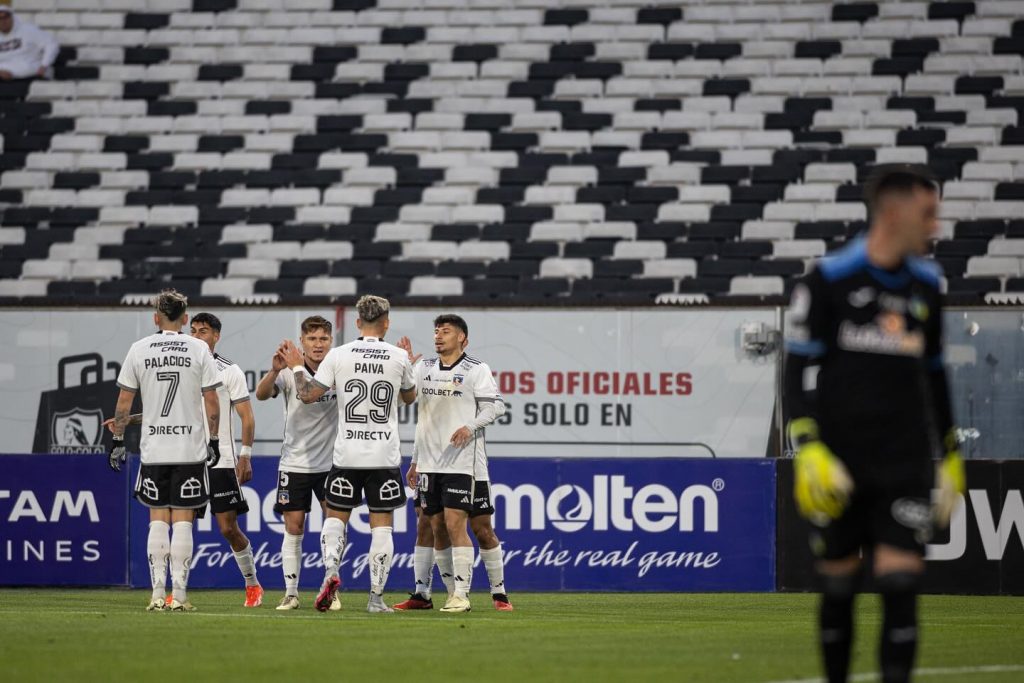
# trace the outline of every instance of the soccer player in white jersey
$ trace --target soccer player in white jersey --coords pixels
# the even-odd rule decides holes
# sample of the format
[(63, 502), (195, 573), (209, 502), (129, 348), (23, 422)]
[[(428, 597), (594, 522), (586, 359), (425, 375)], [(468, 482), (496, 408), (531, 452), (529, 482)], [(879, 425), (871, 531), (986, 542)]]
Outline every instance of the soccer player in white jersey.
[(193, 546), (192, 527), (195, 511), (204, 507), (208, 501), (207, 465), (214, 467), (219, 459), (220, 407), (216, 391), (220, 383), (216, 365), (207, 345), (180, 332), (188, 321), (186, 297), (173, 290), (165, 290), (156, 297), (154, 321), (159, 331), (132, 344), (117, 380), (120, 391), (114, 414), (114, 440), (108, 463), (117, 472), (126, 458), (124, 431), (130, 419), (131, 407), (137, 393), (142, 401), (141, 467), (134, 488), (134, 497), (150, 509), (150, 524), (147, 547), (153, 593), (147, 611), (165, 610), (165, 591), (168, 557), (170, 562), (173, 593), (170, 611), (194, 611), (187, 597), (187, 584)]
[[(286, 592), (276, 610), (299, 609), (298, 589), (302, 555), (301, 548), (307, 514), (310, 510), (314, 495), (323, 509), (325, 496), (325, 483), (331, 464), (338, 423), (335, 391), (325, 392), (316, 402), (306, 405), (298, 396), (293, 372), (286, 363), (279, 346), (273, 357), (271, 370), (262, 377), (256, 389), (256, 398), (261, 401), (282, 395), (284, 400), (284, 429), (275, 512), (282, 515), (285, 527), (282, 543), (282, 563)], [(333, 345), (333, 325), (322, 316), (311, 316), (301, 322), (300, 341), (303, 351), (300, 363), (311, 376), (315, 372)], [(340, 609), (340, 603), (333, 609)]]
[[(438, 357), (418, 362), (408, 339), (403, 338), (399, 344), (416, 364), (416, 377), (420, 395), (412, 463), (407, 478), (410, 484), (418, 484), (418, 499), (423, 511), (431, 520), (436, 561), (450, 592), (442, 612), (465, 612), (471, 609), (469, 594), (474, 554), (466, 523), (470, 521), (481, 548), (481, 558), (487, 571), (495, 608), (501, 611), (512, 611), (505, 587), (502, 551), (490, 521), (494, 511), (490, 498), (484, 430), (505, 413), (505, 405), (488, 365), (466, 354), (464, 349), (468, 342), (468, 325), (460, 316), (448, 314), (435, 318), (435, 347)], [(428, 609), (432, 607), (430, 595), (422, 595), (432, 569), (430, 547), (417, 545), (414, 558), (418, 593), (397, 606), (403, 609)]]
[(407, 500), (400, 469), (401, 459), (398, 425), (398, 402), (412, 403), (417, 396), (411, 363), (405, 351), (383, 340), (389, 326), (389, 302), (381, 297), (363, 296), (357, 303), (359, 338), (330, 351), (312, 378), (307, 375), (297, 348), (288, 342), (283, 349), (287, 362), (293, 367), (298, 395), (303, 401), (314, 402), (333, 386), (338, 394), (339, 429), (327, 486), (327, 514), (320, 537), (326, 576), (315, 607), (324, 612), (335, 598), (340, 584), (338, 573), (347, 540), (347, 525), (352, 511), (365, 500), (368, 507), (371, 538), (369, 553), (370, 593), (367, 609), (370, 613), (393, 612), (382, 599), (394, 552), (392, 533), (394, 510), (404, 507)]
[[(222, 385), (218, 391), (221, 413), (227, 418), (221, 420), (219, 439), (221, 458), (217, 465), (209, 471), (210, 483), (210, 509), (216, 517), (220, 531), (231, 547), (234, 557), (245, 582), (245, 607), (257, 607), (261, 606), (264, 592), (258, 580), (252, 548), (249, 540), (239, 527), (238, 516), (246, 513), (250, 510), (239, 486), (252, 479), (251, 456), (255, 433), (255, 421), (245, 374), (240, 367), (216, 352), (216, 347), (221, 337), (222, 323), (216, 315), (203, 312), (192, 317), (191, 330), (193, 336), (207, 344), (217, 365)], [(235, 458), (235, 442), (230, 413), (233, 408), (241, 421), (241, 446)]]
[[(250, 511), (239, 486), (252, 478), (251, 454), (255, 431), (255, 422), (245, 377), (241, 368), (216, 352), (215, 348), (221, 337), (222, 323), (215, 315), (203, 312), (191, 317), (191, 335), (208, 345), (216, 364), (221, 384), (217, 391), (221, 415), (226, 416), (221, 420), (218, 438), (221, 456), (217, 465), (208, 471), (210, 490), (210, 509), (215, 516), (221, 533), (229, 543), (246, 586), (245, 607), (257, 607), (262, 604), (263, 590), (258, 581), (254, 558), (250, 542), (239, 526), (237, 517)], [(236, 459), (231, 416), (232, 408), (238, 415), (242, 425), (241, 446)], [(142, 424), (142, 414), (133, 414), (128, 424)], [(112, 430), (114, 421), (112, 417), (104, 423)], [(174, 596), (168, 594), (166, 602), (169, 606)], [(206, 509), (201, 509), (197, 516), (202, 517)]]

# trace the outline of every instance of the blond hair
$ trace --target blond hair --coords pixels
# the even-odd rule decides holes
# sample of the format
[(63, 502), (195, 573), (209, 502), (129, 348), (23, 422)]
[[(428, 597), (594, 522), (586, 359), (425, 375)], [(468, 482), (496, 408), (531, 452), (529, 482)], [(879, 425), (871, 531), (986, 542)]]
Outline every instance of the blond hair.
[(371, 295), (365, 295), (358, 300), (356, 307), (359, 317), (364, 322), (369, 323), (373, 323), (384, 317), (388, 316), (390, 308), (390, 304), (388, 300), (382, 297)]
[(170, 322), (174, 322), (180, 319), (186, 312), (188, 305), (188, 300), (186, 296), (174, 289), (164, 289), (153, 300), (153, 305), (157, 312), (164, 317)]

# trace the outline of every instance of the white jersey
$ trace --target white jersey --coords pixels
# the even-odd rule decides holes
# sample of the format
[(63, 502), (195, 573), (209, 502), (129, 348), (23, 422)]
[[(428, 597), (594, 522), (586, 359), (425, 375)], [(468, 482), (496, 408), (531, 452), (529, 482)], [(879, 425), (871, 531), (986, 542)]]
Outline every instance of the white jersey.
[(141, 460), (143, 464), (192, 464), (205, 461), (207, 457), (207, 431), (203, 405), (203, 392), (216, 390), (220, 385), (217, 368), (208, 346), (202, 341), (181, 333), (165, 331), (148, 336), (134, 343), (128, 353), (117, 380), (118, 385), (123, 389), (139, 393), (142, 403)]
[(504, 402), (488, 365), (472, 357), (464, 355), (451, 366), (444, 366), (438, 358), (429, 359), (417, 364), (418, 407), (413, 459), (419, 472), (468, 474), (478, 481), (489, 481), (484, 430), (479, 430), (464, 448), (458, 449), (450, 443), (452, 435), (462, 427), (470, 425), (478, 416), (480, 403), (490, 402), (498, 404), (498, 415), (504, 414)]
[(401, 462), (400, 441), (398, 430), (398, 412), (399, 392), (416, 388), (412, 367), (406, 352), (395, 346), (373, 337), (364, 337), (331, 350), (320, 365), (313, 380), (320, 385), (329, 388), (334, 387), (338, 394), (339, 429), (334, 448), (333, 464), (340, 468), (365, 469), (399, 468)]
[[(289, 368), (280, 372), (275, 382), (275, 396), (279, 393), (283, 394), (284, 404), (284, 434), (279, 471), (298, 473), (315, 473), (328, 472), (331, 468), (333, 445), (338, 429), (338, 412), (336, 408), (336, 395), (333, 390), (327, 391), (316, 403), (304, 404), (297, 396), (293, 373)], [(307, 365), (307, 372), (313, 373)]]
[[(220, 459), (215, 469), (234, 469), (236, 463), (235, 438), (233, 427), (234, 422), (233, 409), (236, 405), (250, 400), (247, 384), (243, 370), (231, 361), (214, 352), (213, 357), (217, 366), (221, 386), (217, 389), (220, 408), (219, 435), (219, 445)], [(208, 422), (204, 420), (204, 425), (207, 429), (208, 435)]]

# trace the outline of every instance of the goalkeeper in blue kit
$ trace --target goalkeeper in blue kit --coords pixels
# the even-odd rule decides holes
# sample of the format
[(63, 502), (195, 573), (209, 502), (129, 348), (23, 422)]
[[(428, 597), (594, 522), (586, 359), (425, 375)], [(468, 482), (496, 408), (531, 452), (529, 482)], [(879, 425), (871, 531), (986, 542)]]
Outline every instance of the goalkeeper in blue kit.
[[(939, 267), (921, 258), (938, 228), (939, 186), (927, 167), (891, 164), (874, 169), (864, 190), (872, 219), (868, 232), (821, 262), (794, 288), (786, 323), (785, 396), (789, 435), (795, 448), (795, 498), (800, 514), (815, 524), (811, 539), (822, 589), (819, 618), (820, 644), (827, 681), (835, 683), (847, 680), (853, 636), (853, 604), (863, 571), (872, 573), (882, 599), (883, 617), (879, 655), (882, 682), (909, 682), (917, 645), (917, 590), (924, 568), (924, 548), (936, 525), (945, 527), (966, 486), (956, 439), (942, 352), (942, 302)], [(804, 385), (810, 367), (818, 367), (814, 391)], [(931, 502), (933, 484), (939, 490), (935, 503)]]

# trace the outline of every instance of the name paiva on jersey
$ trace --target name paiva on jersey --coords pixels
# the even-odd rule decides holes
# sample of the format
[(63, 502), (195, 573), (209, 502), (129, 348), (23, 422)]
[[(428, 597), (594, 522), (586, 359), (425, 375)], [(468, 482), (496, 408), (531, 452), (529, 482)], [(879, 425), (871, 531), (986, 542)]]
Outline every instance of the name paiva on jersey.
[(156, 358), (144, 358), (145, 369), (149, 369), (167, 367), (191, 367), (191, 358), (188, 356), (163, 356)]
[(355, 372), (359, 373), (378, 374), (384, 374), (384, 365), (380, 363), (361, 363), (357, 362), (355, 365)]

